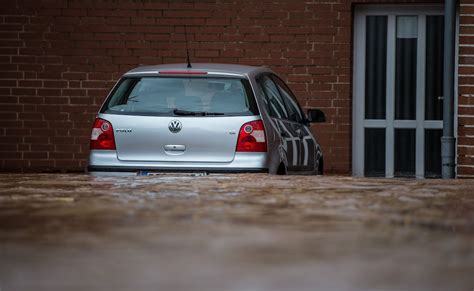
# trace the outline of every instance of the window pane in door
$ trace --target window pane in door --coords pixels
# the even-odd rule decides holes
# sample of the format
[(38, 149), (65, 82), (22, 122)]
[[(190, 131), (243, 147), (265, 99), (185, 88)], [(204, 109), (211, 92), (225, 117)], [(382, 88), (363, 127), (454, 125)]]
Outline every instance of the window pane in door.
[(438, 97), (443, 95), (443, 59), (444, 49), (443, 45), (444, 39), (444, 17), (440, 15), (434, 16), (427, 16), (426, 21), (426, 77), (425, 90), (426, 94), (425, 111), (425, 120), (442, 120), (442, 110), (443, 102)]
[(273, 77), (273, 79), (277, 85), (284, 101), (287, 109), (288, 115), (288, 119), (295, 122), (300, 123), (303, 121), (303, 115), (298, 104), (297, 103), (293, 94), (291, 91), (282, 80), (277, 77)]
[(417, 48), (418, 26), (418, 16), (397, 16), (396, 37), (396, 52), (395, 93), (395, 119), (404, 120), (412, 120), (416, 119), (416, 86), (417, 78), (416, 74), (417, 62)]
[(387, 46), (387, 16), (366, 16), (366, 57), (365, 80), (365, 119), (385, 119), (386, 111), (386, 68)]
[(385, 128), (365, 128), (365, 151), (364, 155), (365, 163), (364, 170), (365, 168), (365, 176), (372, 177), (385, 177)]
[(395, 129), (395, 140), (394, 144), (395, 156), (394, 155), (395, 176), (400, 177), (411, 177), (415, 176), (415, 166), (416, 136), (416, 129)]
[(441, 143), (442, 129), (426, 129), (425, 132), (425, 178), (437, 178), (441, 176)]
[(265, 76), (261, 80), (261, 84), (265, 97), (264, 102), (265, 102), (271, 116), (276, 118), (283, 119), (288, 119), (288, 113), (286, 107), (282, 98), (274, 82), (269, 78)]

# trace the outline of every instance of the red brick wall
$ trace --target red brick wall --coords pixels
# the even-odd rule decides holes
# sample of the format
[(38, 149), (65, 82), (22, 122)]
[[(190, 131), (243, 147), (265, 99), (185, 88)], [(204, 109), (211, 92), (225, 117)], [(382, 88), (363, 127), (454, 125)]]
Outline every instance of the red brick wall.
[(459, 84), (458, 126), (458, 145), (457, 149), (458, 153), (458, 164), (457, 171), (458, 177), (474, 177), (474, 45), (474, 0), (464, 0), (460, 3), (459, 60), (459, 75), (458, 80)]
[[(0, 170), (82, 170), (86, 163), (91, 122), (109, 89), (123, 72), (140, 65), (181, 62), (185, 60), (183, 25), (188, 25), (190, 54), (193, 62), (215, 62), (270, 66), (289, 82), (304, 107), (321, 107), (327, 114), (327, 123), (313, 127), (323, 147), (326, 171), (336, 173), (349, 173), (351, 168), (351, 110), (352, 0), (316, 1), (223, 1), (112, 1), (10, 0), (0, 6)], [(398, 2), (394, 1), (360, 1), (365, 2)]]

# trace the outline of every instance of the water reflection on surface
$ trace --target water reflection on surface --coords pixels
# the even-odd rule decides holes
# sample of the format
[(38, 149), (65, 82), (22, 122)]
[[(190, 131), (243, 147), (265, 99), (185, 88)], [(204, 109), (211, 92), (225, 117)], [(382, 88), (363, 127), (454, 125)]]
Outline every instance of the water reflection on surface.
[(470, 180), (451, 180), (356, 179), (349, 177), (270, 176), (265, 174), (192, 176), (170, 174), (150, 177), (92, 177), (85, 175), (0, 175), (0, 290), (185, 290), (369, 290), (471, 290), (474, 285), (474, 183)]

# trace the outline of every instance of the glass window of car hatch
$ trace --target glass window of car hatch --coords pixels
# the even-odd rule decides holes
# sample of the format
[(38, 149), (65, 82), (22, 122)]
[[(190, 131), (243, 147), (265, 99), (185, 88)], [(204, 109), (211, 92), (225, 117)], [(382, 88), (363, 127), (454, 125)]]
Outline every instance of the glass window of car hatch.
[(123, 78), (102, 108), (101, 113), (148, 115), (170, 116), (177, 115), (215, 116), (230, 115), (253, 115), (257, 113), (255, 101), (248, 80), (235, 78), (189, 77), (144, 77), (140, 78)]

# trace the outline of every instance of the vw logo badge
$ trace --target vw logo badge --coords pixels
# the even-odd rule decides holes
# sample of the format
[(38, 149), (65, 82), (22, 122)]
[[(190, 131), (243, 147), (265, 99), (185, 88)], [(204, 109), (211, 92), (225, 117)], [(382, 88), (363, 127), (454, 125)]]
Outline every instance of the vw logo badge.
[(169, 123), (168, 127), (170, 131), (170, 132), (174, 133), (178, 133), (182, 128), (182, 123), (178, 120), (173, 120)]

